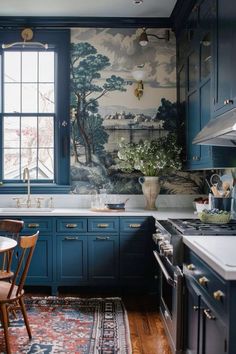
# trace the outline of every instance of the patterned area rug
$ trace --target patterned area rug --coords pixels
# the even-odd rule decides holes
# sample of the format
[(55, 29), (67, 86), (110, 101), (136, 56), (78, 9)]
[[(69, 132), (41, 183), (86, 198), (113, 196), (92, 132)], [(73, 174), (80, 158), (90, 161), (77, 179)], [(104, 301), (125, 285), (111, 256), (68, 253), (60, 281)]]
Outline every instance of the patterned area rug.
[[(91, 298), (87, 299), (67, 297), (66, 298), (52, 297), (41, 298), (37, 297), (25, 298), (27, 310), (33, 338), (29, 340), (20, 311), (17, 319), (12, 318), (9, 331), (11, 343), (12, 353), (16, 354), (21, 353), (42, 353), (46, 354), (50, 353), (91, 354), (132, 354), (127, 314), (123, 304), (120, 298)], [(4, 345), (2, 329), (0, 327), (0, 352), (4, 354)]]

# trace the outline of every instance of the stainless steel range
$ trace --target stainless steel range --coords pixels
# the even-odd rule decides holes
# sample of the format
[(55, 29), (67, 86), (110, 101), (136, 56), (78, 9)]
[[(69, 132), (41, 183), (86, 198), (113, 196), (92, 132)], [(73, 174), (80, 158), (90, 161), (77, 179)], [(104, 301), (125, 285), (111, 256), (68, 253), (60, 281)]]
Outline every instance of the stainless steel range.
[(153, 240), (155, 245), (153, 253), (158, 264), (161, 270), (161, 292), (160, 311), (172, 351), (173, 353), (178, 354), (183, 353), (183, 305), (184, 293), (182, 268), (183, 258), (183, 247), (182, 236), (185, 235), (191, 236), (202, 235), (210, 236), (225, 235), (229, 235), (236, 236), (236, 220), (226, 224), (206, 224), (197, 219), (170, 219), (166, 220), (156, 220), (156, 232), (153, 236)]

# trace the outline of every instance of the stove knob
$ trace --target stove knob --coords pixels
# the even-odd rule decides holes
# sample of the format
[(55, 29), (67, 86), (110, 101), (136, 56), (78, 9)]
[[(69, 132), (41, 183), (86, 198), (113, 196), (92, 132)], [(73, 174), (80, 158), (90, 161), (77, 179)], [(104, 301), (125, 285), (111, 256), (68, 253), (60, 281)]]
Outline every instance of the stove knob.
[(168, 247), (170, 248), (166, 248), (163, 250), (163, 254), (166, 258), (168, 256), (172, 256), (173, 254), (173, 247)]
[(200, 278), (198, 279), (200, 280), (198, 280), (200, 284), (200, 285), (205, 286), (206, 286), (209, 281), (209, 279), (208, 279), (204, 276)]
[(155, 233), (154, 235), (153, 233), (153, 238), (154, 236), (155, 240), (159, 241), (164, 240), (164, 236), (160, 233)]

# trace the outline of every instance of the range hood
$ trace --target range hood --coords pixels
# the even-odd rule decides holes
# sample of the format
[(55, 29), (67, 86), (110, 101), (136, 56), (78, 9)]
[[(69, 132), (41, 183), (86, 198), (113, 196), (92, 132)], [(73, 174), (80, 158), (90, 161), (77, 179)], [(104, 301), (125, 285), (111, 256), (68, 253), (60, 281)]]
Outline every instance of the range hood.
[(233, 109), (221, 115), (217, 118), (211, 120), (197, 135), (193, 140), (193, 144), (222, 146), (236, 147), (236, 109)]

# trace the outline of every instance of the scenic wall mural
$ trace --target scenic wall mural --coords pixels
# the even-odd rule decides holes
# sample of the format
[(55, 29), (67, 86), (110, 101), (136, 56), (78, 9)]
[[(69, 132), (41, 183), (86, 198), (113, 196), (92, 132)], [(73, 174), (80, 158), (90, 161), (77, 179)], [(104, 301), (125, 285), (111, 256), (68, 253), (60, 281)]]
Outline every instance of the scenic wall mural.
[[(172, 33), (169, 42), (152, 37), (147, 47), (140, 47), (138, 40), (141, 29), (109, 29), (81, 28), (71, 30), (71, 172), (72, 192), (82, 194), (90, 194), (101, 188), (106, 188), (108, 193), (115, 194), (142, 194), (138, 178), (141, 174), (136, 171), (125, 173), (117, 168), (119, 145), (121, 140), (136, 143), (142, 140), (151, 140), (168, 135), (170, 131), (175, 134), (180, 127), (176, 109), (175, 37)], [(203, 192), (204, 180), (202, 173), (180, 171), (163, 175), (161, 193), (168, 194), (195, 194)], [(145, 73), (143, 95), (139, 100), (134, 94), (137, 84), (132, 75), (133, 70), (141, 70)], [(164, 29), (152, 29), (152, 33), (162, 36)]]

